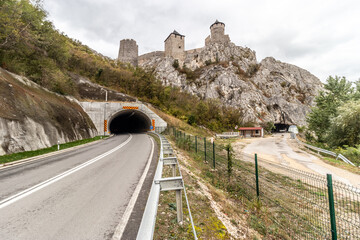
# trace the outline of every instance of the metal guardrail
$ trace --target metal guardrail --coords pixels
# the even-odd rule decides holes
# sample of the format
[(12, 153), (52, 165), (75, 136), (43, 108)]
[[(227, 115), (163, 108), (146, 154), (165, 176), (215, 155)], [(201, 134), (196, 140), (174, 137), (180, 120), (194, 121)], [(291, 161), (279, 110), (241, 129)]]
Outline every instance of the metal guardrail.
[(318, 154), (321, 152), (322, 153), (330, 155), (334, 157), (336, 157), (336, 159), (340, 158), (340, 159), (346, 163), (347, 163), (353, 166), (357, 166), (349, 160), (344, 156), (341, 154), (337, 154), (334, 152), (320, 148), (307, 144), (301, 141), (296, 137), (295, 136), (296, 141), (300, 144), (301, 144), (306, 147), (315, 151), (319, 153)]
[[(180, 167), (178, 163), (177, 158), (170, 144), (166, 138), (160, 134), (155, 133), (159, 138), (161, 143), (160, 148), (159, 162), (158, 163), (154, 178), (146, 205), (136, 239), (139, 240), (149, 239), (149, 240), (153, 239), (155, 227), (158, 204), (159, 203), (160, 191), (176, 191), (177, 220), (180, 224), (183, 220), (182, 201), (182, 190), (185, 197), (189, 215), (195, 240), (197, 240), (197, 237), (190, 208), (189, 202), (187, 196), (185, 187), (182, 176)], [(163, 167), (166, 166), (171, 166), (173, 171), (173, 177), (165, 178), (162, 177)], [(176, 166), (178, 167), (178, 171), (181, 176), (176, 176)]]

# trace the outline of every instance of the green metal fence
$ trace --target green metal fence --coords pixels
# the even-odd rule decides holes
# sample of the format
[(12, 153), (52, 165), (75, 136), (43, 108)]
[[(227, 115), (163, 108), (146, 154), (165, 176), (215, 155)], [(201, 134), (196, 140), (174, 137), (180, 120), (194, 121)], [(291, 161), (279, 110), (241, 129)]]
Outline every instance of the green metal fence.
[(230, 152), (223, 146), (213, 143), (202, 137), (189, 135), (174, 128), (169, 128), (164, 132), (173, 136), (178, 146), (195, 154), (204, 161), (210, 171), (215, 168), (210, 174), (216, 174), (221, 178), (227, 178), (229, 171), (236, 180), (237, 190), (250, 201), (258, 200), (271, 211), (271, 219), (278, 228), (293, 239), (360, 239), (360, 189), (342, 183), (332, 179), (332, 175), (322, 176), (306, 172), (276, 163), (257, 156), (242, 154), (239, 159), (232, 159), (229, 163)]

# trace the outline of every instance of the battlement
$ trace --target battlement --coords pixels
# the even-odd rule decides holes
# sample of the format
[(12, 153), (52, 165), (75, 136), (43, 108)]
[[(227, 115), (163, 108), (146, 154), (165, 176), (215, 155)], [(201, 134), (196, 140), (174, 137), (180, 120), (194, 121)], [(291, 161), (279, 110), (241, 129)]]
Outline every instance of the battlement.
[[(119, 61), (131, 63), (134, 66), (141, 64), (150, 59), (156, 57), (171, 57), (178, 60), (181, 65), (187, 57), (192, 56), (196, 56), (203, 48), (194, 49), (185, 51), (185, 36), (175, 30), (170, 33), (164, 42), (164, 51), (157, 51), (145, 54), (138, 56), (138, 46), (134, 39), (124, 39), (120, 41), (120, 46), (118, 58)], [(215, 43), (219, 43), (223, 44), (230, 43), (229, 35), (225, 35), (225, 24), (217, 20), (210, 26), (210, 34), (205, 40), (205, 46)]]
[(216, 20), (210, 27), (211, 35), (209, 36), (205, 39), (205, 45), (208, 45), (214, 43), (226, 43), (230, 42), (230, 39), (228, 35), (225, 35), (225, 24)]
[(133, 39), (124, 39), (120, 41), (120, 46), (118, 56), (118, 60), (122, 62), (127, 62), (133, 65), (133, 66), (137, 66), (138, 62), (138, 46), (135, 40)]
[(148, 53), (147, 53), (139, 56), (138, 59), (138, 64), (140, 65), (144, 63), (146, 61), (152, 59), (150, 58), (159, 57), (163, 57), (165, 56), (164, 51), (156, 51)]

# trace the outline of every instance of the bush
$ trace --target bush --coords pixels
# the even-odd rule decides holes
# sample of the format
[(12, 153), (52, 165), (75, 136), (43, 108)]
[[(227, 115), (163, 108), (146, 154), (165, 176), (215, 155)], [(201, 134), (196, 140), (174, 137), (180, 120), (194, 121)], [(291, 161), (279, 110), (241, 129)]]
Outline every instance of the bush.
[(175, 69), (178, 69), (179, 67), (179, 63), (177, 59), (175, 59), (172, 65)]
[(250, 64), (246, 72), (246, 74), (248, 77), (252, 77), (259, 69), (260, 68), (260, 64)]
[(360, 166), (360, 144), (358, 145), (354, 146), (356, 147), (343, 146), (343, 148), (338, 148), (337, 147), (336, 152), (343, 155), (356, 165), (359, 166)]

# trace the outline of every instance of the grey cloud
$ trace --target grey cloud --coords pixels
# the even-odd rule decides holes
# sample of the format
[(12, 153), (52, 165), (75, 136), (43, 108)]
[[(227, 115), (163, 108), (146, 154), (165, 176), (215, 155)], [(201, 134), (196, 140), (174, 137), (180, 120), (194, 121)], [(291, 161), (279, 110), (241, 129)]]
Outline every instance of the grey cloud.
[[(325, 5), (322, 1), (304, 0), (287, 1), (277, 0), (271, 1), (263, 0), (248, 2), (233, 0), (216, 1), (200, 0), (195, 1), (191, 0), (176, 1), (162, 0), (134, 0), (130, 1), (120, 0), (44, 0), (45, 8), (49, 13), (49, 17), (60, 30), (86, 44), (105, 55), (115, 58), (117, 54), (120, 39), (127, 38), (133, 38), (138, 42), (140, 53), (164, 49), (163, 41), (171, 31), (175, 29), (186, 36), (185, 44), (187, 49), (204, 46), (204, 40), (209, 33), (209, 27), (216, 18), (226, 23), (226, 30), (233, 42), (239, 45), (250, 47), (257, 52), (258, 61), (267, 56), (272, 56), (286, 62), (297, 64), (316, 74), (323, 80), (326, 76), (335, 72), (345, 73), (349, 76), (359, 76), (358, 63), (360, 59), (356, 56), (360, 49), (360, 32), (356, 30), (360, 24), (360, 19), (357, 14), (360, 10), (360, 2), (355, 0), (341, 1), (327, 1)], [(341, 57), (341, 63), (336, 59)]]

